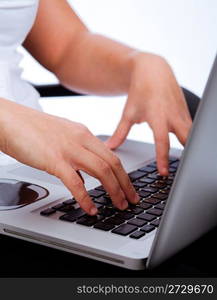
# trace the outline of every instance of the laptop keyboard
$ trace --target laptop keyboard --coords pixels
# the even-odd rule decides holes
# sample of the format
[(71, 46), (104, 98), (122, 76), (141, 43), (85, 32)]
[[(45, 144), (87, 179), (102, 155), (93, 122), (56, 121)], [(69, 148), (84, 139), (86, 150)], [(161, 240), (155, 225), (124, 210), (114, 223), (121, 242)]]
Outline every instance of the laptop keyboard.
[(110, 231), (111, 233), (136, 239), (138, 239), (151, 232), (159, 226), (161, 219), (175, 174), (178, 167), (179, 162), (178, 158), (170, 157), (169, 162), (169, 177), (163, 177), (158, 174), (156, 162), (153, 162), (143, 167), (128, 174), (132, 183), (140, 197), (140, 202), (136, 205), (129, 204), (129, 206), (125, 211), (121, 211), (113, 206), (112, 202), (110, 197), (102, 186), (99, 186), (92, 190), (88, 191), (89, 195), (93, 200), (98, 209), (98, 214), (95, 216), (89, 216), (81, 209), (75, 199), (69, 199), (52, 207), (50, 207), (40, 212), (41, 216), (49, 216), (54, 215), (57, 211), (63, 213), (59, 218), (60, 220), (94, 228), (95, 229), (105, 231)]

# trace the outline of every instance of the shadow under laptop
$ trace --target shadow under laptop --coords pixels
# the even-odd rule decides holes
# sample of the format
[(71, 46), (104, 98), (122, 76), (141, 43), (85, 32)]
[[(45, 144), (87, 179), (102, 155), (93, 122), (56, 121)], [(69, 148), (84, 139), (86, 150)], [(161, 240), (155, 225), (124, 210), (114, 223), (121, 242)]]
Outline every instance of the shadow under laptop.
[(75, 255), (50, 248), (11, 238), (6, 236), (0, 235), (1, 253), (1, 278), (10, 277), (41, 277), (61, 278), (65, 277), (72, 278), (83, 278), (87, 277), (96, 278), (109, 277), (113, 278), (118, 277), (217, 277), (217, 262), (216, 258), (217, 248), (217, 244), (214, 243), (217, 232), (217, 227), (203, 237), (185, 249), (157, 268), (150, 270), (135, 271), (124, 269)]

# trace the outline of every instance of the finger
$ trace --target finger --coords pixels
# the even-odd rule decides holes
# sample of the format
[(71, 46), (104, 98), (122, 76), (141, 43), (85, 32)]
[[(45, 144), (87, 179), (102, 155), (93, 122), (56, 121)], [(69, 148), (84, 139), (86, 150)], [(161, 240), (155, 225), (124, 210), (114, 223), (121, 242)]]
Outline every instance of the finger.
[(153, 129), (154, 133), (155, 144), (156, 152), (157, 164), (159, 173), (163, 176), (167, 176), (168, 175), (168, 171), (169, 147), (169, 138), (168, 131), (166, 128), (162, 128), (156, 127), (158, 128)]
[(180, 143), (184, 146), (186, 143), (189, 133), (190, 129), (191, 129), (192, 123), (191, 121), (185, 122), (181, 120), (179, 123), (178, 121), (175, 123), (175, 127), (173, 131), (174, 133), (177, 137)]
[(80, 169), (86, 172), (90, 175), (100, 180), (100, 181), (110, 196), (114, 205), (115, 206), (120, 209), (125, 209), (128, 207), (128, 203), (122, 189), (109, 164), (98, 156), (91, 152), (85, 149), (80, 150), (82, 155), (81, 155), (83, 159), (77, 162), (79, 169)]
[(84, 180), (79, 170), (76, 170), (77, 173), (81, 179), (84, 184)]
[(69, 165), (65, 163), (66, 164), (63, 163), (58, 171), (58, 176), (66, 187), (68, 188), (82, 209), (86, 212), (91, 215), (95, 215), (97, 213), (97, 209), (87, 192), (82, 181), (80, 177), (74, 169)]
[(105, 143), (110, 149), (115, 149), (121, 145), (125, 140), (129, 132), (132, 125), (132, 122), (123, 117), (122, 117), (114, 133)]
[(139, 199), (139, 198), (130, 180), (128, 175), (125, 171), (119, 158), (111, 151), (98, 139), (93, 136), (92, 138), (88, 140), (85, 146), (88, 150), (92, 152), (101, 158), (108, 164), (112, 167), (111, 168), (125, 195), (127, 200), (133, 204), (138, 203)]

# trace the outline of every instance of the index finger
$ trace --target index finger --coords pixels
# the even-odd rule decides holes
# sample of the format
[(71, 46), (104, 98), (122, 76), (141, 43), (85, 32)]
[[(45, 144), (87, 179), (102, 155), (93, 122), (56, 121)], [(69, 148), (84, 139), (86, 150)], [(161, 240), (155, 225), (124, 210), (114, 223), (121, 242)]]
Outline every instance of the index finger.
[(168, 169), (169, 151), (170, 145), (169, 141), (169, 137), (167, 128), (162, 128), (157, 127), (153, 129), (153, 130), (155, 142), (156, 155), (158, 171), (159, 171), (160, 175), (164, 176), (168, 176)]

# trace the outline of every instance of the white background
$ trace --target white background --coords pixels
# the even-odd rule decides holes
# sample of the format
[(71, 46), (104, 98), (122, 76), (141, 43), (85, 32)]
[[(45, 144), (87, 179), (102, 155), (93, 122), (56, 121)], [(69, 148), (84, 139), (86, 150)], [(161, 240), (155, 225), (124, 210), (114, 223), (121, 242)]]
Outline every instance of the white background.
[[(217, 49), (217, 0), (69, 0), (70, 3), (86, 24), (91, 30), (108, 36), (142, 50), (157, 53), (165, 57), (169, 62), (173, 68), (180, 84), (188, 88), (200, 96), (201, 96)], [(121, 113), (125, 98), (120, 98), (116, 99), (91, 97), (91, 99), (75, 99), (71, 100), (67, 99), (42, 100), (41, 102), (44, 109), (50, 113), (63, 116), (73, 120), (85, 123), (95, 134), (103, 133), (111, 134), (115, 127)], [(30, 56), (26, 55), (22, 65), (24, 69), (23, 77), (36, 83), (49, 83), (56, 82), (55, 77), (35, 63)], [(146, 125), (135, 126), (130, 134), (131, 138), (149, 141), (153, 139), (150, 131)], [(174, 141), (175, 146), (179, 145)]]

